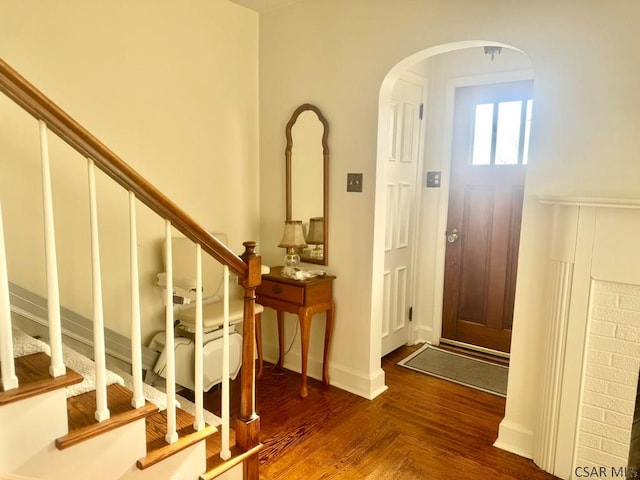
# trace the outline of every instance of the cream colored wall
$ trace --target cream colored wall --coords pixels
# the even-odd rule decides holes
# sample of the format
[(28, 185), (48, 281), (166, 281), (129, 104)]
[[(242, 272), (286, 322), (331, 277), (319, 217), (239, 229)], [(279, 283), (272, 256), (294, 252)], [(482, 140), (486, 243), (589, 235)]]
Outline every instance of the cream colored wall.
[[(370, 286), (375, 255), (372, 251), (378, 103), (380, 87), (388, 71), (401, 60), (427, 48), (458, 41), (473, 40), (502, 42), (523, 50), (531, 60), (535, 74), (535, 102), (530, 163), (527, 177), (507, 410), (500, 432), (502, 446), (525, 455), (531, 455), (537, 406), (539, 351), (547, 314), (542, 300), (546, 281), (546, 214), (535, 199), (542, 192), (598, 196), (640, 196), (640, 171), (636, 156), (639, 149), (640, 96), (632, 94), (640, 79), (640, 67), (635, 61), (639, 4), (618, 0), (605, 3), (594, 0), (545, 1), (524, 3), (499, 0), (414, 1), (410, 0), (309, 0), (260, 16), (261, 212), (262, 251), (269, 262), (279, 263), (281, 254), (276, 247), (284, 214), (284, 123), (299, 103), (313, 102), (323, 110), (331, 126), (330, 249), (330, 272), (337, 274), (336, 289), (337, 314), (331, 363), (332, 379), (351, 379), (350, 389), (363, 393), (380, 378), (375, 313), (371, 310), (372, 300), (381, 295)], [(345, 192), (346, 172), (364, 172), (364, 192), (357, 194)], [(312, 337), (312, 355), (319, 358), (320, 335)]]
[[(258, 14), (225, 0), (189, 0), (177, 3), (169, 0), (109, 1), (64, 0), (53, 2), (29, 2), (0, 0), (0, 56), (208, 229), (227, 232), (232, 250), (242, 252), (242, 240), (259, 239), (258, 206)], [(4, 209), (10, 280), (41, 295), (45, 293), (37, 123), (2, 97), (0, 105), (0, 200)], [(86, 161), (53, 138), (52, 142), (53, 185), (62, 305), (91, 318)], [(98, 180), (101, 243), (106, 326), (128, 334), (129, 307), (127, 195), (100, 174)], [(141, 205), (138, 209), (142, 306), (145, 337), (163, 327), (162, 304), (159, 290), (153, 286), (156, 273), (162, 270), (161, 245), (164, 224)]]

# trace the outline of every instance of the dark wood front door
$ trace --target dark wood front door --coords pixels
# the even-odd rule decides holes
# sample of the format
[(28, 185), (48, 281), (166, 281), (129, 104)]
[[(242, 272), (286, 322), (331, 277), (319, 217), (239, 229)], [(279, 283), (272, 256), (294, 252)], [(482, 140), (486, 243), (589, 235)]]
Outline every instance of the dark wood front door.
[(447, 245), (445, 257), (445, 269), (442, 338), (509, 353), (510, 347), (521, 218), (531, 110), (532, 80), (480, 86), (457, 88), (456, 95), (447, 230)]

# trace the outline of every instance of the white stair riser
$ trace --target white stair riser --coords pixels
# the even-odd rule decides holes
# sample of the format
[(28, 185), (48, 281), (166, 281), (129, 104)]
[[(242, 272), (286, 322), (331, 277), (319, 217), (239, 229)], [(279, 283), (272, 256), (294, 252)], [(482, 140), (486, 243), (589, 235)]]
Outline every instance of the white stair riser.
[(109, 480), (129, 478), (135, 478), (126, 476), (137, 460), (145, 455), (145, 429), (144, 418), (66, 449), (58, 450), (55, 446), (53, 437), (49, 441), (49, 445), (35, 454), (12, 473), (39, 478), (45, 480)]
[(54, 439), (66, 434), (68, 429), (67, 423), (66, 398), (64, 389), (53, 391), (0, 407), (0, 425), (2, 425), (2, 435), (0, 435), (0, 462), (3, 472), (14, 472), (22, 465), (39, 456), (53, 446)]

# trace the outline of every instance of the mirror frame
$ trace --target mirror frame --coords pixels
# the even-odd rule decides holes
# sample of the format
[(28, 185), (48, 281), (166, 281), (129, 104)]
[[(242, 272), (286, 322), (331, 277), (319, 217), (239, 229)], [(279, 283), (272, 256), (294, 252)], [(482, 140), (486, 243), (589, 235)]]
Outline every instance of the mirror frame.
[(285, 152), (286, 174), (286, 220), (294, 220), (292, 217), (292, 190), (291, 186), (292, 178), (292, 150), (293, 146), (292, 129), (300, 114), (307, 111), (313, 111), (317, 116), (323, 127), (322, 143), (323, 157), (323, 206), (324, 230), (323, 259), (313, 259), (309, 257), (301, 257), (301, 261), (307, 263), (311, 263), (323, 265), (328, 265), (328, 237), (329, 209), (329, 153), (328, 142), (329, 126), (326, 119), (319, 109), (314, 105), (306, 103), (300, 106), (295, 110), (286, 126), (286, 147)]

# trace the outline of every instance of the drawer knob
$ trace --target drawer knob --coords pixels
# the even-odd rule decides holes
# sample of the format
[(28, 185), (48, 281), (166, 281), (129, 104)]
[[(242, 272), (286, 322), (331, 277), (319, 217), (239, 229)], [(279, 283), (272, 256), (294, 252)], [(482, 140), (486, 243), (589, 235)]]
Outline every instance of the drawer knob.
[(272, 286), (272, 292), (276, 294), (280, 294), (282, 292), (282, 288), (278, 285), (276, 284)]

